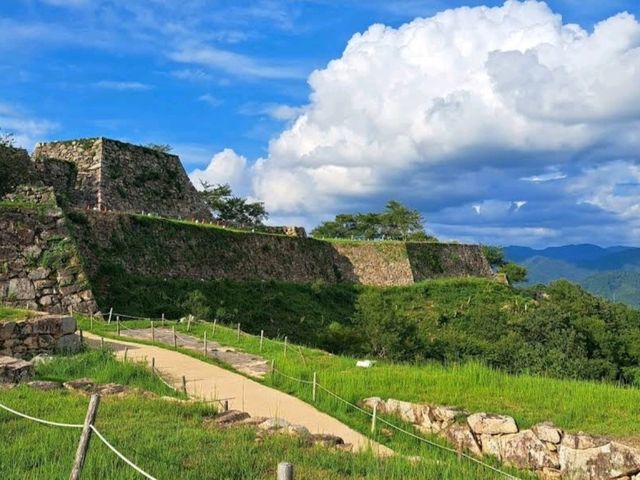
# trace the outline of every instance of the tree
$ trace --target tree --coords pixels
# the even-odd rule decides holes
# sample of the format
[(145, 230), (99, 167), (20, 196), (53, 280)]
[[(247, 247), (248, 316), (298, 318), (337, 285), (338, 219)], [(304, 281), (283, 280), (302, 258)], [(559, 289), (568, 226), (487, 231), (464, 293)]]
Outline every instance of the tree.
[(397, 201), (393, 200), (388, 202), (382, 212), (356, 213), (344, 213), (336, 215), (335, 219), (323, 222), (312, 231), (313, 237), (342, 238), (354, 238), (366, 240), (375, 240), (380, 239), (425, 241), (435, 238), (430, 236), (424, 231), (423, 218), (419, 211), (410, 208)]
[(145, 147), (156, 151), (162, 153), (170, 153), (173, 149), (171, 145), (167, 144), (162, 144), (148, 143), (150, 144), (145, 145)]
[(483, 245), (481, 248), (483, 254), (492, 268), (499, 268), (503, 266), (506, 262), (504, 255), (504, 251), (501, 247), (493, 246), (489, 246)]
[(15, 145), (15, 138), (13, 133), (9, 132), (3, 132), (1, 128), (0, 131), (0, 146), (9, 147), (14, 147)]
[(268, 214), (262, 202), (249, 202), (245, 199), (240, 197), (234, 196), (231, 188), (229, 184), (219, 184), (213, 185), (201, 180), (203, 189), (200, 193), (201, 197), (213, 212), (216, 217), (221, 220), (242, 226), (259, 226), (268, 218)]
[(520, 265), (510, 262), (504, 264), (500, 267), (499, 272), (505, 274), (510, 284), (522, 282), (526, 281), (527, 275), (527, 269)]

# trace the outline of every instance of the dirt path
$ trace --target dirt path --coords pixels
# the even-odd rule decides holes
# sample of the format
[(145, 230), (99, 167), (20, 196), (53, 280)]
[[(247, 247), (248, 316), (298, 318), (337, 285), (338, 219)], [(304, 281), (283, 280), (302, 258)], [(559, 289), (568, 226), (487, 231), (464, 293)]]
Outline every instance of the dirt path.
[[(229, 399), (229, 408), (244, 411), (255, 417), (277, 417), (285, 419), (290, 423), (304, 425), (313, 433), (324, 433), (341, 436), (345, 442), (353, 445), (354, 450), (358, 451), (371, 448), (380, 455), (393, 454), (390, 449), (373, 441), (330, 416), (321, 412), (301, 400), (247, 378), (241, 375), (177, 352), (163, 348), (138, 344), (121, 340), (105, 339), (105, 345), (115, 351), (118, 357), (122, 357), (126, 346), (128, 358), (147, 362), (150, 366), (151, 358), (155, 358), (155, 367), (169, 383), (178, 388), (182, 388), (182, 375), (186, 377), (187, 391), (191, 396), (207, 400), (220, 399)], [(95, 344), (100, 341), (100, 337), (89, 333), (84, 333), (85, 338)]]

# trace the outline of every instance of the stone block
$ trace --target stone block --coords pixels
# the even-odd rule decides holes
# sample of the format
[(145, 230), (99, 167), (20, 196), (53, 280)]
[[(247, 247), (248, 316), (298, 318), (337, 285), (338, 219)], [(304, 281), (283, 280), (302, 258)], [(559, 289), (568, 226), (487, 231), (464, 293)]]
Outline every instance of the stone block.
[(71, 353), (79, 351), (81, 347), (80, 339), (78, 335), (73, 334), (71, 335), (65, 335), (59, 338), (56, 343), (56, 350)]
[(0, 383), (17, 383), (25, 380), (33, 376), (33, 363), (7, 356), (0, 356)]
[(558, 454), (554, 452), (550, 452), (543, 443), (531, 430), (524, 430), (518, 433), (504, 435), (499, 437), (500, 459), (508, 464), (518, 468), (537, 470), (541, 470), (546, 467), (555, 469), (560, 468), (560, 464)]
[(66, 316), (61, 319), (61, 332), (63, 335), (75, 333), (77, 326), (76, 320), (72, 317), (70, 316)]
[(439, 433), (439, 435), (446, 439), (459, 449), (463, 449), (468, 451), (477, 456), (481, 456), (482, 452), (468, 424), (464, 423), (455, 423), (445, 430)]
[(30, 300), (34, 300), (36, 296), (36, 292), (33, 283), (27, 278), (16, 278), (9, 280), (8, 293), (8, 298), (14, 298), (19, 301)]
[(508, 416), (483, 413), (476, 413), (471, 415), (466, 419), (472, 431), (476, 434), (509, 434), (518, 432), (518, 428), (514, 419)]
[(48, 278), (51, 272), (48, 268), (40, 267), (36, 269), (31, 271), (30, 271), (28, 275), (29, 279), (36, 281), (44, 280)]
[(538, 424), (533, 427), (532, 426), (532, 430), (540, 440), (553, 444), (559, 444), (562, 438), (562, 431), (549, 422)]
[(620, 478), (637, 474), (640, 467), (640, 450), (615, 442), (610, 442), (596, 447), (580, 449), (568, 447), (563, 440), (559, 449), (560, 469), (563, 475), (568, 478), (596, 480), (608, 480), (614, 478)]

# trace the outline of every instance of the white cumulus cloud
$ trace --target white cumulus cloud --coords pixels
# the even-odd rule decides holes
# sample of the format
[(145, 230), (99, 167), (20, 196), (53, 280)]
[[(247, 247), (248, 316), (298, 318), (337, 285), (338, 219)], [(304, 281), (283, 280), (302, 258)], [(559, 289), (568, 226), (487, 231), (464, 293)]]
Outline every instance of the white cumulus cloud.
[(247, 161), (246, 157), (240, 155), (231, 149), (226, 149), (214, 155), (207, 167), (204, 169), (195, 169), (190, 175), (191, 180), (197, 188), (202, 188), (202, 182), (213, 184), (222, 184), (229, 183), (235, 194), (246, 194), (247, 190)]

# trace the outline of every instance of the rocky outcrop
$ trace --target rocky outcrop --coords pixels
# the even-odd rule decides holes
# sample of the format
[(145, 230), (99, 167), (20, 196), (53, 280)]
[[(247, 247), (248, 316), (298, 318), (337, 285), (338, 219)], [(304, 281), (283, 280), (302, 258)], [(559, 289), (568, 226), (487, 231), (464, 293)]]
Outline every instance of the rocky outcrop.
[(15, 384), (27, 380), (33, 376), (33, 364), (30, 362), (8, 356), (0, 355), (0, 383), (4, 383)]
[(61, 352), (76, 352), (80, 346), (80, 340), (76, 333), (76, 322), (72, 317), (54, 316), (42, 316), (31, 319), (20, 321), (10, 321), (0, 322), (0, 355), (6, 355), (26, 359), (42, 354), (47, 354)]
[(67, 312), (71, 308), (75, 311), (90, 313), (98, 310), (74, 242), (70, 237), (67, 228), (67, 220), (61, 209), (57, 205), (52, 187), (21, 187), (18, 191), (5, 197), (0, 208), (0, 302), (12, 306), (59, 313)]
[(466, 451), (476, 456), (494, 456), (507, 465), (536, 472), (544, 479), (597, 480), (640, 480), (640, 450), (606, 438), (589, 435), (581, 432), (577, 434), (565, 432), (548, 422), (536, 425), (529, 429), (520, 430), (512, 417), (486, 413), (469, 413), (454, 407), (417, 404), (391, 399), (385, 401), (378, 397), (372, 397), (361, 401), (364, 407), (378, 412), (396, 415), (425, 433), (434, 434), (446, 439), (458, 449)]

